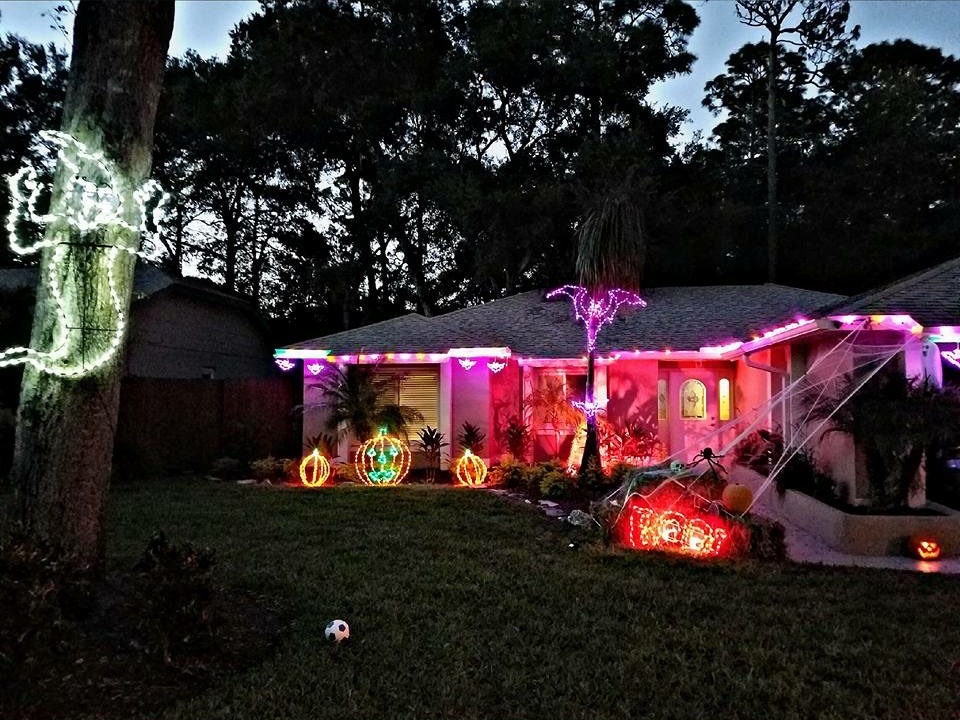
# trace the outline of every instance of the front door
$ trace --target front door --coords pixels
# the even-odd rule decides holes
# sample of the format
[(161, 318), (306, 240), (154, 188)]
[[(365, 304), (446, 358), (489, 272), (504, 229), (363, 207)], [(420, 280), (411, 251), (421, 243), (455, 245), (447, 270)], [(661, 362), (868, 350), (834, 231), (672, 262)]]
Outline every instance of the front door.
[[(684, 462), (688, 462), (703, 449), (704, 437), (715, 430), (718, 426), (717, 385), (716, 375), (712, 370), (701, 368), (669, 370), (668, 383), (669, 400), (668, 405), (670, 452), (671, 456), (684, 450), (677, 458)], [(717, 449), (715, 439), (711, 438), (705, 442)]]

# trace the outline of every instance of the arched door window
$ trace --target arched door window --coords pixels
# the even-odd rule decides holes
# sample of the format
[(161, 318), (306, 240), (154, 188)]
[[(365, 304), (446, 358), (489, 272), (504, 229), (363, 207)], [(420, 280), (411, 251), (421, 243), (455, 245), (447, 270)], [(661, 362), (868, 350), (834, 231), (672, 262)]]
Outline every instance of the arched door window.
[(688, 379), (681, 384), (680, 391), (680, 397), (681, 417), (685, 419), (706, 419), (706, 388), (703, 382), (695, 379)]

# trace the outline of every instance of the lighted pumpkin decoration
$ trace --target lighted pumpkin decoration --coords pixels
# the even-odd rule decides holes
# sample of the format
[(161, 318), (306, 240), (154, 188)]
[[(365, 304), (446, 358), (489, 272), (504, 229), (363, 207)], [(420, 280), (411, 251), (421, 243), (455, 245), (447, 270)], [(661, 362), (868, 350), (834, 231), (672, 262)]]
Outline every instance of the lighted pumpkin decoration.
[(411, 463), (411, 452), (407, 444), (398, 438), (387, 434), (387, 428), (380, 428), (377, 435), (363, 443), (358, 449), (355, 456), (355, 467), (359, 478), (366, 484), (379, 486), (399, 484), (408, 473)]
[(466, 449), (463, 456), (457, 462), (455, 468), (456, 475), (460, 484), (467, 486), (481, 486), (485, 479), (487, 474), (487, 467), (483, 459)]
[(721, 499), (724, 506), (731, 514), (741, 515), (749, 509), (753, 501), (753, 492), (748, 486), (735, 483), (729, 483), (724, 489), (721, 496)]
[(301, 481), (304, 486), (311, 487), (317, 487), (321, 486), (329, 479), (331, 471), (331, 467), (328, 459), (321, 454), (318, 449), (314, 449), (310, 454), (306, 455), (300, 463), (299, 470)]
[(936, 560), (941, 557), (942, 549), (938, 541), (934, 538), (927, 535), (917, 534), (910, 537), (908, 541), (908, 550), (911, 555), (921, 560)]

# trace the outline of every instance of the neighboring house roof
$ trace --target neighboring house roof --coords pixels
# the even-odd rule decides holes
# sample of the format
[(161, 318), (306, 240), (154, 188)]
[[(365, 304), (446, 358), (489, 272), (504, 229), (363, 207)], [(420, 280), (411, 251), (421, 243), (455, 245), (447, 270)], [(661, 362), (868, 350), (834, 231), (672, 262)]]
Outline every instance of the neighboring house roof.
[[(291, 345), (291, 349), (322, 349), (334, 354), (400, 352), (443, 352), (456, 347), (506, 347), (519, 356), (550, 358), (578, 357), (584, 353), (584, 327), (575, 321), (571, 302), (565, 297), (547, 301), (542, 290), (523, 293), (430, 318), (413, 313), (405, 316)], [(636, 350), (692, 350), (746, 339), (813, 311), (826, 304), (839, 302), (842, 296), (771, 284), (760, 285), (651, 288), (642, 294), (648, 305), (645, 309), (623, 306), (612, 324), (600, 331), (597, 348), (601, 352)]]
[[(144, 262), (138, 262), (135, 269), (133, 296), (134, 301), (152, 297), (164, 291), (171, 290), (196, 295), (201, 294), (205, 297), (246, 310), (253, 311), (253, 307), (249, 300), (239, 295), (226, 291), (210, 281), (199, 278), (177, 277), (154, 265)], [(34, 267), (0, 268), (0, 294), (35, 288), (37, 283), (38, 269)]]
[(927, 327), (946, 325), (960, 325), (960, 258), (956, 258), (881, 287), (839, 302), (824, 309), (824, 314), (839, 316), (846, 315), (910, 315), (914, 320)]

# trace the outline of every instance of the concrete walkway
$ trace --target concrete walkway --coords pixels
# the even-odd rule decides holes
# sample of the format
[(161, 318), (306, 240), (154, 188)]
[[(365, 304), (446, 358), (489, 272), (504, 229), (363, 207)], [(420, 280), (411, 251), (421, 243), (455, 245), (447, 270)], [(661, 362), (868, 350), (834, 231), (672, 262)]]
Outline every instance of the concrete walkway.
[[(776, 494), (776, 488), (771, 486), (767, 489), (754, 506), (754, 513), (782, 523), (786, 532), (787, 555), (790, 560), (800, 563), (906, 570), (927, 573), (960, 574), (960, 557), (933, 561), (922, 561), (900, 556), (868, 556), (847, 554), (829, 547), (821, 539), (792, 523), (783, 515)], [(756, 491), (766, 478), (746, 468), (735, 466), (730, 470), (731, 481), (747, 485)]]

